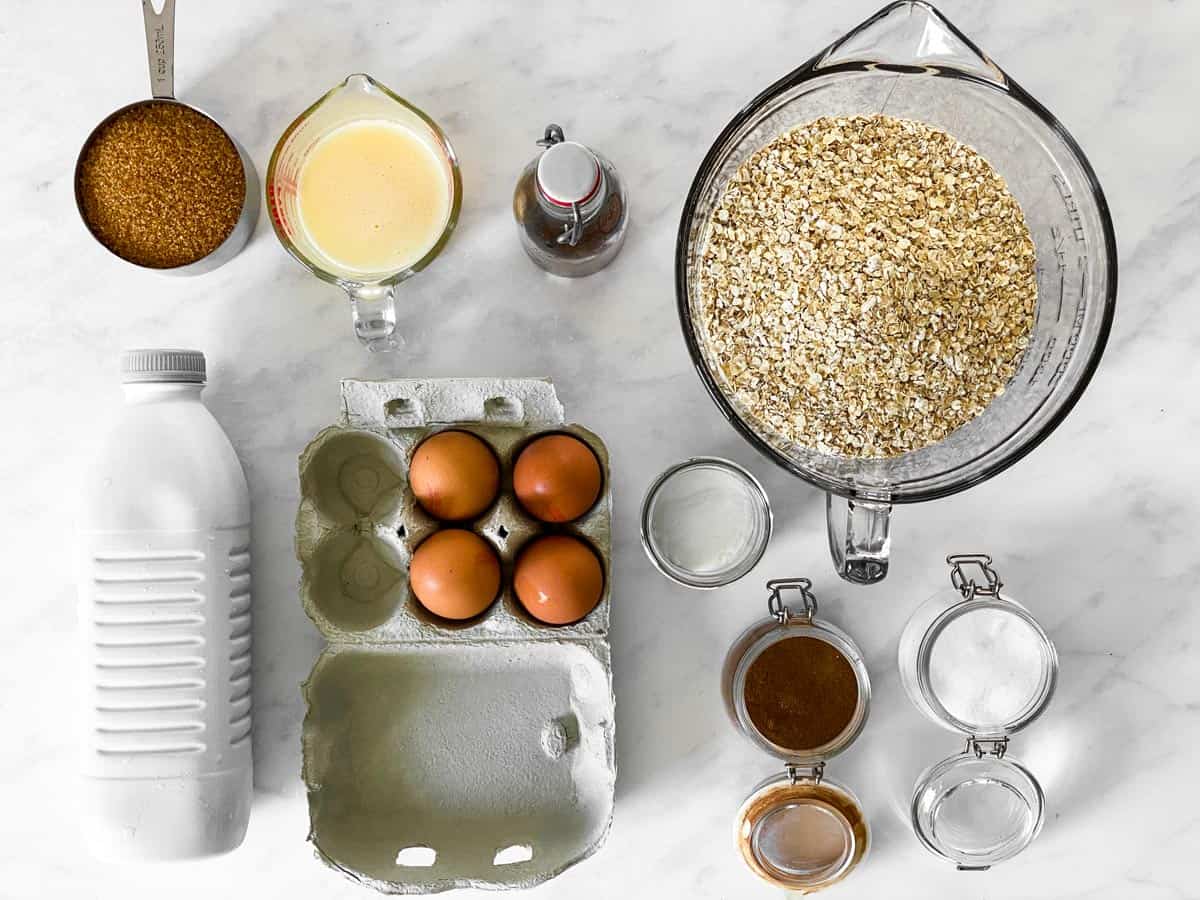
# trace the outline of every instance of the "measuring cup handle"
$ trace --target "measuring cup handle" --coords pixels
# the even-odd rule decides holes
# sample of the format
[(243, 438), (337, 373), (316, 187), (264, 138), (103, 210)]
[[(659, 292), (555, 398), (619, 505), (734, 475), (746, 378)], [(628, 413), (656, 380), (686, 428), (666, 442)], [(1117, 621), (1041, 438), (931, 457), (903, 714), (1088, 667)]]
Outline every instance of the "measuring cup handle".
[(396, 331), (395, 286), (391, 284), (378, 285), (357, 285), (347, 288), (350, 297), (355, 334), (363, 345), (371, 352), (385, 352), (397, 350), (403, 343)]
[(889, 503), (854, 499), (849, 500), (827, 493), (827, 522), (830, 550), (836, 570), (843, 579), (858, 584), (872, 584), (883, 580), (887, 576), (890, 548), (890, 517), (893, 508)]
[(175, 4), (174, 0), (163, 0), (162, 12), (156, 13), (154, 7), (154, 0), (142, 0), (142, 4), (151, 89), (153, 98), (174, 98), (173, 72), (174, 48), (174, 28)]

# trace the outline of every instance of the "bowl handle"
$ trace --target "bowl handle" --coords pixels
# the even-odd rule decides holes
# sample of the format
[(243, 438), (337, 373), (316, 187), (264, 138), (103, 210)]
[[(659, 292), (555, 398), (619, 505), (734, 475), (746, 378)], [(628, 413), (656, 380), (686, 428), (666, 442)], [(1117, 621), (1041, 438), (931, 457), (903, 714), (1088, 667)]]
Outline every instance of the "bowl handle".
[(874, 584), (886, 578), (889, 564), (891, 503), (857, 499), (847, 499), (827, 493), (827, 521), (830, 550), (836, 570), (843, 579), (856, 584)]

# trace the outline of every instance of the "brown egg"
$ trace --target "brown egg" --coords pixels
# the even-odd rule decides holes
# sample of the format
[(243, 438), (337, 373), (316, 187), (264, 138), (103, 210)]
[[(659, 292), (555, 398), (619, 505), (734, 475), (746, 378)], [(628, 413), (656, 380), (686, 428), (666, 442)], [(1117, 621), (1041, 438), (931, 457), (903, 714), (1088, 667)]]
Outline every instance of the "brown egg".
[(547, 624), (564, 625), (579, 621), (594, 609), (603, 594), (604, 578), (601, 562), (589, 545), (572, 536), (552, 535), (535, 539), (518, 557), (514, 574), (514, 589), (518, 599), (531, 616)]
[(439, 519), (454, 521), (469, 519), (479, 515), (494, 501), (499, 489), (499, 465), (488, 445), (475, 435), (462, 431), (451, 430), (437, 433), (421, 443), (415, 451), (409, 473), (409, 482), (414, 495), (422, 507), (431, 515)]
[(417, 599), (426, 609), (438, 616), (452, 620), (470, 619), (482, 613), (494, 600), (499, 592), (501, 576), (499, 560), (491, 545), (473, 532), (460, 529), (447, 529), (435, 533), (420, 544), (413, 555), (409, 573), (410, 584)]
[(601, 491), (602, 474), (598, 459), (589, 446), (575, 437), (562, 434), (553, 434), (533, 440), (519, 455), (514, 470), (514, 491), (523, 507), (533, 516), (542, 521), (556, 523), (568, 522), (580, 517), (594, 505)]

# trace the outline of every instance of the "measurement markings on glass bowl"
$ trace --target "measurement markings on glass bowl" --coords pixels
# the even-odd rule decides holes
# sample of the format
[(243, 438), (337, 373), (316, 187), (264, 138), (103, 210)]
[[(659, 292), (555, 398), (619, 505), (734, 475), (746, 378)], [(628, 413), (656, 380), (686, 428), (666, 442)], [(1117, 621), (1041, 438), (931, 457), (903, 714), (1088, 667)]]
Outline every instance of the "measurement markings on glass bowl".
[(1059, 193), (1072, 224), (1074, 238), (1077, 243), (1086, 244), (1086, 236), (1078, 208), (1066, 179), (1057, 173), (1051, 176)]
[(1057, 338), (1051, 337), (1036, 366), (1028, 379), (1028, 384), (1032, 385), (1037, 383), (1045, 369), (1053, 352), (1057, 342)]
[[(1064, 306), (1068, 264), (1067, 247), (1069, 239), (1083, 248), (1073, 262), (1080, 272), (1079, 294), (1081, 301), (1076, 310), (1064, 350), (1049, 379), (1049, 387), (1053, 387), (1065, 371), (1073, 356), (1079, 340), (1086, 311), (1086, 301), (1082, 300), (1086, 295), (1088, 257), (1086, 235), (1079, 210), (1068, 183), (1060, 174), (1053, 174), (1051, 178), (1062, 201), (1070, 222), (1070, 238), (1066, 229), (1056, 225), (1050, 226), (1052, 250), (1059, 279), (1058, 302), (1055, 321), (1061, 321)], [(1058, 342), (1057, 337), (1051, 337), (1028, 381), (1031, 385), (1037, 383), (1051, 360)]]
[(1080, 293), (1081, 299), (1076, 311), (1075, 315), (1063, 354), (1048, 383), (1048, 387), (1053, 388), (1065, 371), (1071, 360), (1078, 344), (1087, 307), (1085, 298), (1086, 280), (1086, 268), (1081, 274)]
[(1061, 320), (1065, 288), (1065, 280), (1066, 262), (1064, 249), (1065, 243), (1065, 238), (1061, 229), (1057, 226), (1051, 225), (1050, 230), (1053, 243), (1052, 247), (1055, 258), (1056, 268), (1059, 278), (1058, 306), (1055, 318), (1056, 322)]

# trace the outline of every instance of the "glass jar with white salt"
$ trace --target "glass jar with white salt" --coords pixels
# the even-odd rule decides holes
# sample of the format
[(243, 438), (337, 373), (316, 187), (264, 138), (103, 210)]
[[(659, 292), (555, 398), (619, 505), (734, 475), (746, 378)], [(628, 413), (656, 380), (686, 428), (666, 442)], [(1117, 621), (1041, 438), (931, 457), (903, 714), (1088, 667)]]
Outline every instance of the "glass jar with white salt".
[(1047, 634), (1024, 606), (1001, 592), (1002, 583), (986, 554), (948, 556), (953, 590), (937, 594), (916, 610), (901, 634), (898, 653), (900, 678), (911, 701), (931, 720), (966, 737), (966, 749), (929, 767), (916, 782), (911, 808), (912, 826), (925, 847), (965, 869), (986, 869), (1021, 852), (1037, 835), (1044, 819), (1044, 793), (1033, 774), (1008, 754), (1009, 737), (1030, 724), (1046, 709), (1055, 690), (1058, 668), (1057, 653)]

